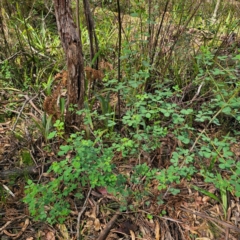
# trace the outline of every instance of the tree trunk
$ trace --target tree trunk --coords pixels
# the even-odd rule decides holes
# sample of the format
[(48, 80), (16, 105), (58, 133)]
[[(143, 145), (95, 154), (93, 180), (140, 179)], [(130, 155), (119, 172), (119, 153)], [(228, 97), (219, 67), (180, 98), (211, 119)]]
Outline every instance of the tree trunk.
[(83, 0), (84, 10), (87, 26), (89, 36), (90, 46), (90, 55), (91, 67), (98, 70), (98, 57), (97, 57), (95, 62), (93, 62), (93, 60), (95, 56), (95, 54), (97, 54), (99, 50), (98, 46), (98, 42), (95, 30), (94, 22), (90, 8), (89, 0)]
[[(76, 25), (73, 20), (71, 8), (71, 0), (54, 0), (55, 13), (56, 17), (58, 30), (64, 51), (66, 56), (68, 72), (68, 78), (67, 89), (68, 97), (66, 107), (67, 110), (65, 120), (65, 125), (67, 130), (69, 127), (74, 125), (78, 126), (80, 125), (81, 117), (76, 114), (76, 110), (79, 110), (83, 108), (85, 88), (84, 83), (84, 63), (83, 58), (81, 38), (80, 33), (80, 29), (77, 29)], [(74, 108), (74, 111), (70, 111), (69, 107), (70, 108)]]

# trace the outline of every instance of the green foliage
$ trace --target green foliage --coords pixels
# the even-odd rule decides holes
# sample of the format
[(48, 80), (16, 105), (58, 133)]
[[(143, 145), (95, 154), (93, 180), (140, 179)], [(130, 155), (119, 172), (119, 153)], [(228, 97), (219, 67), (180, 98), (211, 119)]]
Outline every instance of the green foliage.
[[(152, 93), (139, 94), (135, 96), (137, 100), (128, 108), (122, 119), (128, 135), (124, 137), (114, 132), (94, 131), (94, 140), (84, 139), (83, 134), (72, 134), (65, 145), (60, 146), (59, 156), (64, 157), (62, 161), (53, 163), (48, 172), (55, 176), (55, 180), (45, 184), (35, 184), (29, 180), (24, 201), (28, 204), (31, 213), (37, 220), (46, 220), (51, 224), (64, 221), (70, 212), (68, 201), (63, 199), (69, 196), (83, 197), (81, 190), (86, 186), (94, 187), (99, 186), (104, 187), (119, 199), (122, 211), (127, 209), (127, 199), (131, 198), (138, 202), (151, 194), (151, 181), (158, 181), (158, 191), (174, 195), (179, 193), (179, 189), (174, 186), (184, 180), (189, 181), (197, 171), (203, 176), (206, 182), (213, 183), (220, 191), (221, 202), (226, 211), (227, 202), (226, 198), (227, 190), (238, 197), (240, 193), (240, 183), (238, 177), (240, 166), (233, 157), (229, 144), (235, 139), (228, 135), (218, 138), (211, 139), (204, 131), (200, 132), (191, 126), (192, 124), (203, 123), (221, 125), (221, 118), (215, 124), (213, 120), (222, 114), (228, 114), (219, 103), (215, 104), (213, 109), (206, 112), (200, 110), (206, 108), (204, 102), (199, 110), (189, 107), (184, 108), (171, 100), (179, 95), (179, 91), (162, 86), (163, 91), (156, 90)], [(171, 154), (170, 165), (166, 168), (155, 168), (144, 163), (142, 156), (162, 147), (161, 139), (166, 138), (170, 133), (179, 144)], [(138, 158), (138, 164), (132, 168), (132, 177), (118, 173), (113, 163), (113, 159), (116, 153), (120, 153), (123, 159)], [(84, 118), (84, 124), (92, 126), (102, 117), (97, 114), (86, 109), (78, 112)], [(57, 137), (63, 138), (64, 131), (62, 122), (58, 121), (54, 125), (56, 130), (49, 134), (49, 139)], [(124, 189), (126, 181), (140, 190)], [(222, 172), (229, 172), (230, 181), (222, 176)], [(220, 199), (212, 195), (199, 189), (203, 193), (215, 199)], [(107, 138), (112, 143), (104, 144), (103, 139)], [(125, 90), (128, 99), (128, 87), (131, 92), (131, 87), (127, 86)], [(106, 104), (106, 111), (103, 111), (102, 116), (106, 116), (108, 109)], [(159, 204), (163, 202), (162, 198), (158, 198)], [(237, 95), (232, 95), (230, 99), (235, 99)], [(104, 104), (106, 100), (100, 99)]]
[(22, 149), (21, 152), (21, 164), (23, 164), (25, 166), (32, 166), (33, 164), (33, 162), (31, 154), (29, 151), (29, 150)]
[[(10, 8), (5, 2), (1, 3), (2, 14), (5, 30), (1, 32), (1, 39), (6, 39), (0, 43), (2, 45), (0, 49), (1, 59), (7, 59), (0, 62), (0, 78), (7, 86), (18, 87), (25, 90), (31, 88), (33, 84), (35, 84), (34, 88), (38, 89), (42, 87), (42, 83), (54, 69), (59, 67), (63, 61), (63, 54), (59, 49), (60, 41), (57, 34), (57, 31), (53, 14), (49, 11), (43, 3), (39, 4), (39, 1), (29, 2), (26, 7), (25, 4), (20, 4), (14, 1)], [(47, 15), (43, 15), (44, 11)]]
[(1, 65), (0, 70), (0, 78), (1, 82), (5, 83), (6, 86), (6, 82), (10, 80), (11, 80), (12, 76), (12, 68), (8, 61), (3, 61), (2, 63), (1, 61), (0, 67)]
[(28, 181), (28, 185), (26, 189), (26, 196), (23, 201), (28, 204), (31, 215), (37, 220), (46, 221), (52, 224), (64, 221), (70, 212), (69, 204), (65, 199), (71, 195), (81, 200), (83, 196), (82, 191), (83, 187), (90, 186), (93, 188), (97, 186), (104, 186), (109, 189), (109, 192), (115, 188), (116, 194), (120, 193), (123, 186), (123, 181), (120, 176), (116, 176), (113, 172), (114, 166), (111, 161), (114, 154), (113, 148), (106, 148), (99, 138), (96, 144), (90, 140), (85, 140), (81, 134), (72, 134), (65, 145), (60, 146), (59, 156), (66, 156), (74, 152), (74, 156), (66, 158), (58, 162), (54, 162), (48, 171), (50, 175), (53, 174), (57, 177), (46, 184), (36, 184), (31, 180)]
[[(28, 204), (31, 215), (37, 220), (46, 221), (51, 224), (64, 222), (70, 212), (70, 197), (79, 200), (83, 200), (85, 187), (104, 187), (119, 200), (121, 210), (134, 209), (134, 206), (128, 206), (128, 200), (138, 203), (151, 196), (151, 183), (156, 181), (158, 193), (157, 202), (162, 205), (167, 194), (179, 194), (178, 184), (184, 181), (190, 181), (196, 173), (200, 174), (206, 183), (214, 184), (219, 191), (220, 196), (194, 186), (195, 189), (221, 203), (227, 211), (227, 192), (240, 198), (240, 163), (231, 151), (231, 144), (236, 141), (239, 134), (240, 111), (239, 80), (240, 56), (233, 44), (223, 53), (219, 33), (231, 33), (237, 26), (232, 12), (226, 13), (220, 5), (220, 15), (226, 17), (215, 24), (211, 23), (213, 4), (202, 5), (195, 16), (191, 2), (177, 1), (166, 8), (171, 17), (164, 10), (164, 6), (155, 1), (150, 16), (146, 1), (133, 1), (129, 8), (124, 8), (127, 17), (122, 20), (123, 25), (121, 65), (122, 76), (121, 83), (116, 80), (116, 72), (106, 74), (103, 93), (96, 93), (94, 100), (86, 99), (84, 109), (76, 112), (82, 116), (85, 133), (74, 133), (66, 139), (63, 119), (57, 120), (52, 131), (51, 118), (44, 116), (42, 124), (35, 120), (36, 126), (47, 142), (57, 140), (66, 141), (60, 148), (58, 155), (63, 160), (54, 162), (48, 171), (52, 178), (49, 182), (36, 184), (33, 180), (28, 180), (24, 202)], [(33, 6), (28, 1), (28, 8), (34, 8), (30, 15), (13, 0), (14, 8), (7, 26), (10, 30), (9, 35), (16, 37), (6, 41), (4, 47), (12, 51), (0, 53), (4, 60), (0, 64), (0, 73), (1, 87), (20, 87), (25, 90), (34, 89), (46, 89), (48, 96), (51, 92), (52, 77), (57, 69), (64, 66), (63, 54), (58, 48), (60, 43), (52, 13), (44, 16), (45, 8), (38, 2), (39, 6)], [(96, 25), (96, 33), (99, 39), (99, 51), (97, 55), (107, 59), (116, 65), (116, 47), (117, 32), (115, 26), (115, 13), (99, 7), (95, 13)], [(85, 58), (88, 63), (89, 40), (86, 25), (81, 21), (82, 39)], [(116, 121), (117, 110), (111, 105), (111, 96), (119, 91), (121, 96), (121, 114)], [(131, 174), (120, 171), (115, 165), (128, 164), (130, 159), (135, 159), (136, 164), (131, 166)], [(65, 101), (60, 99), (60, 109), (64, 117)], [(157, 163), (153, 156), (158, 150), (161, 159)], [(219, 131), (221, 135), (215, 136), (210, 130)], [(94, 104), (97, 99), (100, 106), (97, 110)], [(14, 102), (8, 105), (12, 108), (16, 106)], [(75, 112), (77, 106), (69, 106)], [(198, 32), (189, 34), (188, 29)], [(152, 219), (153, 215), (149, 214), (147, 218)], [(211, 37), (205, 36), (206, 31)], [(3, 12), (3, 19), (7, 17)], [(147, 90), (150, 83), (151, 90)], [(42, 10), (38, 12), (36, 7)], [(156, 37), (158, 30), (160, 35)]]
[(62, 138), (63, 138), (64, 132), (64, 122), (59, 121), (61, 120), (56, 120), (56, 121), (53, 126), (56, 128), (56, 131), (54, 131), (50, 132), (47, 138), (47, 139), (51, 139), (57, 136), (57, 137)]

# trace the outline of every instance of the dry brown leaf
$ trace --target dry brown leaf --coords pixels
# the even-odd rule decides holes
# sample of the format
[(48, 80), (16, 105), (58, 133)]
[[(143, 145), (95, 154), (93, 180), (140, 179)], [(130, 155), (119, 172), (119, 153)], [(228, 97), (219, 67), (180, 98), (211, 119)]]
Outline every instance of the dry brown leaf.
[(147, 235), (146, 230), (143, 226), (140, 225), (139, 228), (140, 226), (140, 232), (141, 232), (143, 237), (145, 237)]
[(107, 62), (103, 60), (99, 63), (99, 68), (102, 70), (112, 71), (113, 69), (113, 65), (108, 62)]
[(94, 221), (94, 228), (96, 231), (100, 231), (101, 230), (101, 226), (100, 222), (98, 218), (97, 217)]
[(104, 187), (97, 187), (96, 190), (103, 195), (107, 195), (108, 193), (106, 188)]
[(191, 233), (199, 235), (198, 234), (198, 232), (194, 230), (196, 230), (196, 227), (192, 227), (188, 225), (182, 224), (182, 226), (185, 230), (189, 230)]
[(82, 235), (90, 229), (92, 229), (92, 227), (94, 223), (92, 220), (88, 220), (84, 226), (81, 232)]
[(155, 223), (155, 236), (156, 240), (160, 240), (160, 228), (159, 223), (157, 220)]
[(134, 232), (131, 230), (130, 229), (131, 240), (135, 240), (136, 239), (135, 236)]
[(45, 234), (43, 231), (39, 230), (36, 234), (36, 238), (39, 239), (44, 239), (43, 236), (44, 238)]
[(208, 196), (204, 196), (202, 200), (204, 204), (205, 203), (206, 203), (210, 201), (212, 199)]
[[(58, 224), (57, 226), (61, 234), (61, 237), (59, 237), (59, 240), (66, 240), (70, 239), (68, 232), (68, 231), (65, 224)], [(52, 239), (53, 240), (56, 238)]]
[(84, 214), (88, 217), (93, 219), (94, 221), (96, 218), (96, 206), (93, 206), (91, 213), (90, 211), (88, 211)]
[[(46, 240), (55, 240), (55, 237), (53, 232), (49, 231), (50, 232), (47, 232), (45, 236), (46, 238)], [(64, 239), (66, 240), (70, 238), (63, 238), (59, 237), (59, 240)]]
[(116, 233), (110, 232), (106, 239), (107, 240), (118, 240), (119, 238), (119, 237)]

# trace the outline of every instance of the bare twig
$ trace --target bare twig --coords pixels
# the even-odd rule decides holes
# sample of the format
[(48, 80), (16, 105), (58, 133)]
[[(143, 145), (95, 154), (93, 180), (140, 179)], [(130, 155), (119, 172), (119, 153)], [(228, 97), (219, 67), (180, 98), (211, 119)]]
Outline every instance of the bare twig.
[(199, 86), (197, 92), (196, 93), (190, 102), (190, 104), (194, 102), (193, 101), (197, 98), (200, 93), (202, 87), (204, 83), (203, 81)]
[(232, 229), (233, 230), (237, 232), (240, 232), (240, 229), (238, 227), (231, 224), (227, 222), (222, 221), (218, 219), (214, 218), (200, 212), (196, 211), (194, 211), (181, 207), (181, 210), (194, 214), (203, 218), (206, 218), (214, 222), (222, 225), (226, 228)]
[(27, 95), (24, 95), (25, 99), (28, 100), (29, 100), (29, 102), (34, 109), (41, 115), (43, 114), (43, 112), (37, 108), (33, 102), (34, 99), (40, 95), (37, 95), (30, 99), (29, 98)]
[(3, 60), (3, 61), (0, 62), (1, 65), (4, 61), (8, 61), (14, 58), (19, 54), (23, 52), (21, 50), (19, 51), (8, 58)]
[(18, 121), (23, 111), (23, 110), (27, 103), (28, 103), (29, 99), (26, 99), (24, 103), (21, 108), (20, 112), (19, 112), (13, 127), (12, 130), (14, 132)]
[[(230, 206), (228, 209), (227, 217), (227, 221), (230, 221), (231, 216), (231, 212), (232, 208)], [(225, 232), (225, 240), (229, 240), (229, 228), (227, 228)]]
[(24, 233), (28, 226), (30, 222), (29, 219), (26, 219), (24, 224), (22, 228), (18, 233), (14, 233), (14, 234), (7, 231), (8, 230), (3, 230), (3, 233), (10, 237), (12, 238), (10, 239), (17, 239)]
[(86, 198), (83, 206), (81, 211), (78, 213), (77, 224), (77, 240), (81, 239), (80, 238), (80, 220), (82, 215), (86, 208), (87, 202), (91, 193), (92, 189), (93, 188), (90, 188)]
[(5, 185), (3, 183), (2, 185), (9, 194), (13, 197), (15, 197), (14, 193)]
[(111, 229), (113, 225), (117, 219), (119, 215), (119, 212), (117, 212), (111, 219), (106, 226), (103, 231), (102, 231), (97, 239), (98, 240), (105, 240)]
[(29, 101), (30, 103), (35, 109), (36, 110), (39, 112), (39, 111), (33, 103), (32, 100), (36, 98), (38, 95), (33, 96), (35, 97), (30, 98), (26, 95), (24, 95), (25, 99), (26, 99), (23, 104), (19, 112), (16, 120), (12, 129), (13, 133), (15, 131), (16, 125), (22, 113), (24, 108)]
[[(118, 82), (120, 85), (121, 79), (121, 48), (122, 41), (121, 34), (122, 24), (121, 19), (121, 15), (120, 2), (121, 1), (117, 0), (118, 19), (118, 25), (119, 29), (118, 38)], [(120, 90), (118, 90), (118, 114), (120, 127), (121, 129), (121, 124), (120, 120), (121, 116), (121, 112), (120, 95)]]
[(215, 23), (217, 19), (217, 13), (220, 5), (220, 1), (222, 0), (217, 0), (217, 3), (216, 3), (213, 15), (211, 19), (212, 23)]
[(8, 225), (12, 223), (12, 221), (7, 221), (0, 229), (0, 235), (1, 233)]

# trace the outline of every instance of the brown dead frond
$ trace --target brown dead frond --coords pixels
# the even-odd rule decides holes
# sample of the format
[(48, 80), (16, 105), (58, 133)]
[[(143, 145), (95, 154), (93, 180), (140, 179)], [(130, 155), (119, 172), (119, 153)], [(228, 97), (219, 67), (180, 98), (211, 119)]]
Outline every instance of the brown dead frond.
[(87, 67), (84, 68), (87, 80), (92, 83), (93, 82), (96, 80), (101, 81), (103, 79), (104, 75), (102, 71), (101, 70), (97, 70), (87, 66)]
[(47, 114), (52, 116), (53, 123), (54, 122), (60, 118), (60, 110), (58, 105), (58, 101), (62, 93), (62, 90), (66, 88), (67, 85), (68, 73), (67, 71), (63, 71), (61, 72), (56, 74), (54, 78), (54, 82), (55, 84), (54, 89), (51, 95), (46, 97), (44, 102), (43, 104), (43, 108), (44, 110)]
[(113, 65), (106, 61), (102, 60), (99, 64), (99, 66), (100, 70), (111, 71), (113, 70)]

